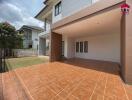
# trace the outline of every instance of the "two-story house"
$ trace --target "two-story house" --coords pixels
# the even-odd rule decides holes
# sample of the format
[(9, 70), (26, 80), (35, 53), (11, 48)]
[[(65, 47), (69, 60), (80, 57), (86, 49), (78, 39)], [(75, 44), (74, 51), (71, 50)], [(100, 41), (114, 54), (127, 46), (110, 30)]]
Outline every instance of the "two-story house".
[(28, 49), (30, 48), (35, 49), (37, 50), (38, 48), (38, 37), (39, 33), (43, 32), (45, 30), (41, 28), (40, 27), (27, 25), (23, 25), (19, 30), (19, 33), (20, 31), (23, 35), (23, 48)]
[[(132, 21), (132, 10), (128, 8), (128, 9), (121, 10), (122, 5), (127, 4), (132, 7), (132, 1), (130, 0), (45, 0), (44, 3), (46, 5), (36, 16), (37, 19), (44, 21), (45, 25), (45, 32), (41, 33), (40, 36), (42, 38), (46, 41), (46, 38), (48, 38), (50, 42), (50, 60), (53, 61), (58, 61), (62, 59), (62, 56), (66, 57), (67, 59), (72, 58), (78, 58), (89, 59), (107, 61), (119, 63), (122, 77), (126, 81), (124, 82), (132, 83), (132, 52), (131, 54), (132, 48), (132, 27), (131, 29)], [(46, 42), (43, 42), (43, 46), (46, 43)]]

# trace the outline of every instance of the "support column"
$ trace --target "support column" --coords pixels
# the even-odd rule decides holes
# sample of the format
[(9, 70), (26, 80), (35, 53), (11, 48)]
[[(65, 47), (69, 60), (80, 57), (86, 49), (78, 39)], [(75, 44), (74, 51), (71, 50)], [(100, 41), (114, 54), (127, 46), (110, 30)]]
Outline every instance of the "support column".
[[(131, 84), (132, 84), (132, 10), (131, 8), (130, 11), (128, 15), (124, 15), (122, 16), (121, 25), (121, 45), (122, 43), (121, 48), (121, 55), (122, 71), (122, 75), (126, 83)], [(132, 0), (126, 0), (126, 3), (130, 5), (132, 9), (132, 1)]]
[(50, 39), (50, 61), (52, 62), (56, 61), (60, 61), (62, 56), (62, 35), (60, 34), (55, 33), (51, 32)]

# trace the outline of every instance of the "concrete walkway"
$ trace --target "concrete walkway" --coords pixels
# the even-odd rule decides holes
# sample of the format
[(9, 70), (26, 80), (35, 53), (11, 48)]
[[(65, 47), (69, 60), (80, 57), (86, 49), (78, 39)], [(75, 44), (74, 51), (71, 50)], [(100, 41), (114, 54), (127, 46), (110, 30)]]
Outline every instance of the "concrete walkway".
[(4, 99), (0, 99), (1, 100), (30, 100), (29, 96), (27, 95), (22, 84), (20, 82), (16, 76), (15, 72), (13, 71), (9, 71), (11, 72), (3, 73), (2, 76), (2, 88), (3, 94), (2, 92), (3, 96), (2, 98)]
[(15, 70), (15, 71), (7, 73), (2, 74), (3, 86), (3, 90), (4, 100), (132, 100), (132, 87), (124, 84), (119, 75), (119, 69), (117, 64), (113, 63), (88, 60), (84, 60), (74, 59), (75, 60), (71, 60), (64, 62), (58, 62), (43, 64), (33, 66)]

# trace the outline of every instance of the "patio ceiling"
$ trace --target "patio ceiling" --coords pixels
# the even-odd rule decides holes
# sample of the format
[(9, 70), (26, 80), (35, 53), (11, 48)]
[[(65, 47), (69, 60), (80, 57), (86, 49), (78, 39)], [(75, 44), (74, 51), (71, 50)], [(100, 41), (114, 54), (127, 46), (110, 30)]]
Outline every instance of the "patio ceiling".
[(69, 37), (77, 37), (89, 35), (102, 34), (109, 34), (114, 32), (115, 33), (120, 33), (120, 24), (121, 16), (121, 12), (120, 8), (117, 8), (113, 9), (109, 11), (107, 11), (103, 13), (97, 14), (91, 17), (84, 18), (80, 20), (64, 26), (56, 29), (52, 31), (54, 32), (65, 35)]

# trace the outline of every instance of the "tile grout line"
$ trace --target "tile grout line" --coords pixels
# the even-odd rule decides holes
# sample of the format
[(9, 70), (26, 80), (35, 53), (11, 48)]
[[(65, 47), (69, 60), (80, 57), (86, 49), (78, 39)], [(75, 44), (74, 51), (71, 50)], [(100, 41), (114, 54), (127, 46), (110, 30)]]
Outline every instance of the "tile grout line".
[[(70, 86), (68, 84), (66, 87), (59, 92), (58, 92), (54, 98), (56, 97), (68, 87)], [(60, 97), (62, 98), (61, 95)], [(60, 78), (60, 80), (61, 80), (61, 79)], [(64, 100), (64, 99), (63, 98), (63, 100)]]
[(3, 74), (1, 74), (1, 76), (2, 82), (1, 80), (2, 86), (2, 99), (4, 99), (4, 90), (3, 83), (4, 83), (3, 80), (4, 82), (3, 78)]
[(69, 95), (71, 95), (74, 90), (76, 90), (83, 80), (83, 78), (77, 85), (71, 92), (71, 94), (70, 92), (64, 100), (66, 100), (67, 99)]
[(91, 95), (89, 100), (91, 100), (95, 90), (97, 86), (101, 76), (102, 72), (100, 72), (99, 78), (95, 85), (95, 86)]
[(5, 92), (5, 86), (4, 82), (5, 82), (3, 78), (3, 73), (2, 76), (2, 84), (3, 88), (2, 86), (3, 92), (3, 99), (5, 99), (5, 94), (4, 96)]
[[(78, 99), (76, 96), (72, 95), (74, 98)], [(57, 87), (61, 88), (61, 87), (57, 85)], [(61, 96), (58, 97), (62, 98), (64, 100)], [(52, 90), (56, 93), (53, 89)]]
[[(48, 90), (50, 90), (54, 93), (56, 94), (56, 92), (48, 86), (46, 87), (50, 89)], [(64, 100), (60, 95), (59, 97)], [(51, 98), (51, 100), (52, 100), (52, 99)]]
[(106, 79), (104, 92), (103, 99), (104, 100), (105, 100), (105, 97), (104, 97), (106, 90), (106, 88), (108, 80), (108, 74), (106, 78)]
[(123, 86), (123, 88), (125, 92), (125, 94), (127, 98), (127, 100), (129, 100), (129, 98), (126, 91), (123, 81), (120, 79), (121, 82)]
[[(81, 80), (77, 85), (71, 92), (71, 93), (68, 94), (68, 95), (64, 100), (66, 100), (68, 96), (72, 94), (73, 91), (78, 88), (78, 87), (82, 82), (85, 78), (85, 76), (83, 79), (79, 79)], [(76, 97), (75, 95), (76, 99), (79, 99)], [(84, 72), (84, 74), (85, 74), (85, 73)]]
[(25, 92), (25, 91), (20, 84), (21, 84), (19, 80), (18, 79), (18, 78), (13, 70), (12, 73), (9, 73), (12, 75), (12, 79), (15, 83), (16, 87), (17, 86), (16, 90), (18, 97), (19, 98), (20, 98), (18, 94), (19, 90), (20, 88), (23, 96), (23, 98), (28, 98), (26, 93)]
[[(56, 94), (55, 98), (56, 97), (67, 88), (70, 86), (68, 85), (63, 89), (62, 88), (62, 92), (61, 90), (58, 94)], [(74, 83), (73, 80), (72, 83)]]
[[(61, 90), (58, 94), (56, 94), (55, 98), (56, 97), (67, 88), (70, 86), (68, 85), (63, 89), (62, 88), (62, 92)], [(74, 83), (74, 81), (71, 82)], [(80, 78), (80, 80), (81, 80), (81, 79)]]
[[(10, 78), (9, 78), (12, 83), (15, 81), (12, 79), (13, 75), (11, 78), (11, 72), (9, 70), (8, 75)], [(15, 90), (17, 93), (16, 92), (17, 98), (18, 100), (18, 93), (16, 87)]]
[(31, 100), (35, 100), (34, 99), (31, 94), (30, 92), (27, 88), (22, 80), (16, 71), (14, 71), (16, 75), (20, 81), (21, 85), (22, 84), (25, 91), (28, 95)]

